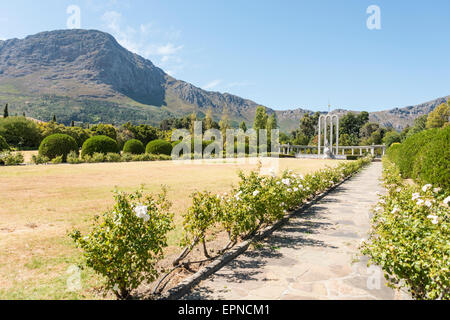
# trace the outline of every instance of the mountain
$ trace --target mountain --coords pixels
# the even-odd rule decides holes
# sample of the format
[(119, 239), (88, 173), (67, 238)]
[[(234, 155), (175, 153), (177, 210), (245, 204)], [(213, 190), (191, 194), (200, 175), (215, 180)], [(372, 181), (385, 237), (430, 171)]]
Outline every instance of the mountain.
[(68, 123), (72, 120), (90, 122), (100, 121), (121, 123), (129, 120), (157, 124), (163, 119), (172, 116), (183, 116), (196, 111), (202, 117), (211, 106), (216, 119), (220, 118), (224, 110), (228, 112), (232, 121), (236, 124), (243, 120), (250, 122), (257, 106), (255, 102), (232, 95), (205, 91), (190, 84), (173, 78), (149, 61), (125, 49), (109, 34), (93, 30), (61, 30), (41, 33), (21, 39), (14, 39), (0, 42), (0, 103), (10, 102), (12, 112), (25, 112), (36, 118), (45, 120), (55, 113), (60, 121)]
[[(165, 118), (185, 116), (194, 112), (202, 118), (210, 107), (213, 112), (213, 116), (218, 121), (225, 111), (235, 127), (243, 120), (251, 125), (258, 103), (231, 94), (206, 91), (186, 82), (173, 78), (148, 60), (125, 49), (109, 34), (94, 30), (60, 30), (48, 32), (44, 32), (21, 39), (13, 39), (0, 42), (0, 104), (10, 104), (10, 114), (26, 112), (27, 116), (46, 121), (50, 119), (54, 113), (60, 122), (68, 124), (73, 120), (92, 123), (103, 122), (119, 124), (128, 121), (156, 125)], [(411, 124), (416, 116), (432, 111), (445, 98), (417, 106), (370, 114), (372, 119), (385, 125), (400, 129), (407, 124)], [(277, 111), (268, 108), (268, 112), (277, 114), (282, 131), (289, 131), (295, 129), (303, 115), (312, 111), (301, 109)]]

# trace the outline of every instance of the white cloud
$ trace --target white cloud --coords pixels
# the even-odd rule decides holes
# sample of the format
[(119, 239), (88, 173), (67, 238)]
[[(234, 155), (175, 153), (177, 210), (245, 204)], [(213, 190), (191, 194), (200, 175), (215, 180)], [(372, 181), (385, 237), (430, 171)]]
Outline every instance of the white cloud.
[(224, 86), (227, 88), (242, 87), (254, 85), (255, 84), (250, 82), (244, 81), (240, 82), (235, 82), (229, 83), (226, 85)]
[(146, 58), (151, 59), (154, 63), (159, 65), (164, 68), (170, 68), (173, 75), (174, 71), (181, 68), (181, 59), (179, 55), (183, 48), (183, 45), (174, 43), (175, 39), (179, 37), (180, 32), (171, 28), (167, 31), (162, 31), (156, 27), (153, 23), (140, 24), (136, 29), (130, 26), (125, 23), (122, 14), (116, 11), (108, 11), (103, 14), (102, 19), (104, 26), (117, 40), (125, 48)]
[(215, 88), (222, 83), (222, 80), (216, 79), (218, 80), (214, 80), (203, 86), (202, 88), (206, 90), (210, 90), (214, 88)]
[(173, 45), (172, 43), (168, 43), (168, 44), (161, 46), (157, 48), (157, 54), (165, 56), (174, 54), (181, 50), (183, 47), (182, 45), (178, 46)]

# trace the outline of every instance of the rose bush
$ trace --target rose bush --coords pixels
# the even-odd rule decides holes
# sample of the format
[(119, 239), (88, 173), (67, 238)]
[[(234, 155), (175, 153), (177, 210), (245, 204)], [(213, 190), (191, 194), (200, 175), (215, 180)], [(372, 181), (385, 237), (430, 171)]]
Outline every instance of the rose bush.
[(384, 180), (388, 193), (381, 198), (375, 210), (370, 238), (362, 244), (362, 253), (370, 257), (370, 262), (379, 266), (384, 270), (386, 278), (393, 288), (407, 288), (415, 299), (450, 299), (450, 272), (448, 263), (450, 254), (450, 234), (449, 193), (443, 189), (434, 187), (430, 184), (419, 186), (404, 182), (400, 174), (399, 168), (385, 157), (384, 162)]
[(184, 216), (184, 238), (180, 244), (187, 247), (181, 256), (174, 261), (175, 266), (200, 241), (205, 245), (205, 235), (214, 228), (220, 228), (228, 233), (231, 243), (235, 243), (240, 239), (248, 239), (263, 228), (279, 221), (290, 211), (294, 210), (306, 201), (325, 191), (359, 170), (365, 165), (371, 162), (372, 158), (368, 157), (356, 161), (343, 163), (334, 168), (327, 168), (306, 176), (298, 175), (288, 170), (279, 177), (273, 176), (262, 176), (256, 170), (247, 175), (240, 173), (240, 183), (232, 189), (230, 194), (216, 195), (206, 192), (193, 194), (193, 204)]
[(110, 210), (104, 213), (102, 218), (95, 217), (93, 230), (84, 237), (78, 229), (69, 234), (78, 247), (82, 249), (86, 265), (91, 268), (106, 279), (106, 287), (114, 292), (119, 299), (127, 299), (133, 291), (144, 281), (153, 281), (159, 276), (154, 264), (163, 257), (163, 248), (167, 246), (167, 234), (172, 228), (172, 215), (169, 211), (170, 205), (166, 198), (166, 189), (156, 197), (152, 195), (144, 195), (141, 190), (131, 194), (120, 192), (115, 193), (115, 206)]

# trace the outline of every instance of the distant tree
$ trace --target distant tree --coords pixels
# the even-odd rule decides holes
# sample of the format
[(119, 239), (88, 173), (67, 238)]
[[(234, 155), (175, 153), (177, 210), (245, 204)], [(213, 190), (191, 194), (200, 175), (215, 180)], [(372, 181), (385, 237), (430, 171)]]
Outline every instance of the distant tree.
[(343, 146), (355, 146), (359, 145), (359, 140), (358, 136), (354, 135), (346, 134), (348, 133), (344, 133), (340, 135), (340, 137), (339, 144)]
[(115, 127), (109, 124), (99, 124), (92, 126), (91, 130), (94, 136), (107, 136), (115, 140), (117, 139), (117, 133)]
[(369, 113), (365, 111), (361, 112), (357, 117), (357, 118), (359, 122), (360, 127), (364, 126), (368, 121), (369, 123)]
[(363, 139), (365, 138), (367, 139), (371, 137), (373, 133), (380, 129), (380, 124), (367, 122), (367, 123), (364, 124), (360, 130), (359, 137)]
[(406, 139), (407, 138), (420, 132), (425, 130), (426, 128), (427, 121), (428, 117), (428, 115), (423, 115), (415, 119), (413, 127), (411, 127), (408, 131), (406, 135)]
[(439, 106), (433, 111), (428, 115), (428, 118), (426, 123), (426, 127), (427, 129), (436, 128), (440, 128), (450, 121), (450, 102), (448, 103), (444, 103)]
[(71, 123), (71, 127), (74, 127), (75, 125), (74, 121), (72, 119)]
[(231, 128), (230, 122), (229, 119), (228, 110), (226, 109), (224, 109), (221, 119), (219, 123), (220, 130), (222, 135), (222, 138), (225, 144), (226, 141), (226, 131)]
[(282, 144), (286, 144), (290, 143), (291, 144), (292, 140), (291, 142), (291, 137), (285, 133), (284, 132), (280, 132), (279, 137), (280, 143)]
[(247, 127), (245, 121), (242, 121), (242, 122), (239, 127), (239, 129), (243, 130), (245, 132), (247, 131)]
[(303, 118), (301, 119), (300, 124), (300, 130), (302, 134), (308, 138), (308, 140), (315, 135), (317, 126), (318, 124), (318, 117), (316, 121), (316, 117), (309, 114), (305, 114)]
[(34, 148), (38, 147), (41, 139), (41, 134), (39, 128), (35, 122), (22, 117), (9, 117), (0, 119), (0, 136), (3, 136), (9, 145), (20, 148)]
[(52, 120), (52, 122), (56, 123), (57, 122), (56, 115), (53, 115)]
[(271, 115), (268, 118), (267, 122), (266, 127), (269, 133), (268, 132), (268, 136), (270, 136), (270, 131), (273, 130), (278, 129), (278, 123), (277, 118), (275, 113)]
[(159, 138), (160, 131), (159, 131), (155, 128), (149, 125), (146, 125), (142, 124), (138, 126), (133, 125), (129, 122), (122, 126), (131, 132), (133, 137), (136, 139), (140, 140), (145, 146), (151, 141), (153, 141)]
[(301, 131), (298, 131), (295, 136), (296, 137), (292, 140), (292, 144), (295, 145), (308, 145), (311, 139)]
[(256, 110), (254, 122), (253, 127), (253, 129), (257, 131), (257, 132), (262, 129), (266, 129), (267, 128), (267, 124), (268, 116), (266, 110), (266, 108), (262, 106), (258, 106)]
[(23, 113), (23, 117), (26, 117), (26, 113), (24, 111)]
[(390, 131), (386, 133), (383, 139), (383, 143), (388, 147), (389, 147), (394, 143), (400, 143), (402, 140), (402, 134), (396, 131)]
[(204, 122), (204, 128), (205, 130), (209, 130), (213, 128), (213, 121), (212, 114), (212, 110), (213, 109), (209, 108), (206, 114), (206, 116)]
[(190, 116), (190, 120), (189, 127), (191, 134), (194, 134), (195, 123), (197, 120), (197, 115), (194, 111)]
[(6, 104), (4, 110), (4, 116), (2, 117), (7, 118), (9, 117), (8, 107), (8, 104)]
[(341, 135), (346, 134), (350, 136), (355, 136), (359, 137), (359, 133), (362, 126), (361, 124), (361, 120), (358, 116), (351, 112), (343, 116), (340, 120), (340, 133)]

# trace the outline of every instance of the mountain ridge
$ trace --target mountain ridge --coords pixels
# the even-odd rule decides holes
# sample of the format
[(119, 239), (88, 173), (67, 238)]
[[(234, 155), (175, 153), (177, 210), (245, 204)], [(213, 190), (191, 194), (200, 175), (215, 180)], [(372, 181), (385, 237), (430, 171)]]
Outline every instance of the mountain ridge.
[[(20, 39), (0, 40), (0, 103), (10, 103), (12, 112), (24, 112), (40, 120), (44, 120), (54, 114), (63, 122), (78, 121), (95, 123), (100, 121), (121, 123), (128, 120), (156, 125), (165, 118), (184, 116), (195, 111), (201, 118), (210, 107), (217, 121), (224, 112), (228, 113), (232, 124), (236, 126), (241, 121), (252, 123), (258, 103), (232, 94), (204, 90), (187, 82), (173, 78), (149, 60), (129, 51), (121, 46), (112, 35), (98, 30), (57, 30), (43, 32)], [(448, 96), (415, 106), (371, 113), (371, 120), (400, 130), (424, 112), (429, 113)], [(313, 112), (305, 109), (279, 110), (268, 109), (269, 114), (276, 113), (282, 130), (287, 132), (297, 127), (302, 115)]]

